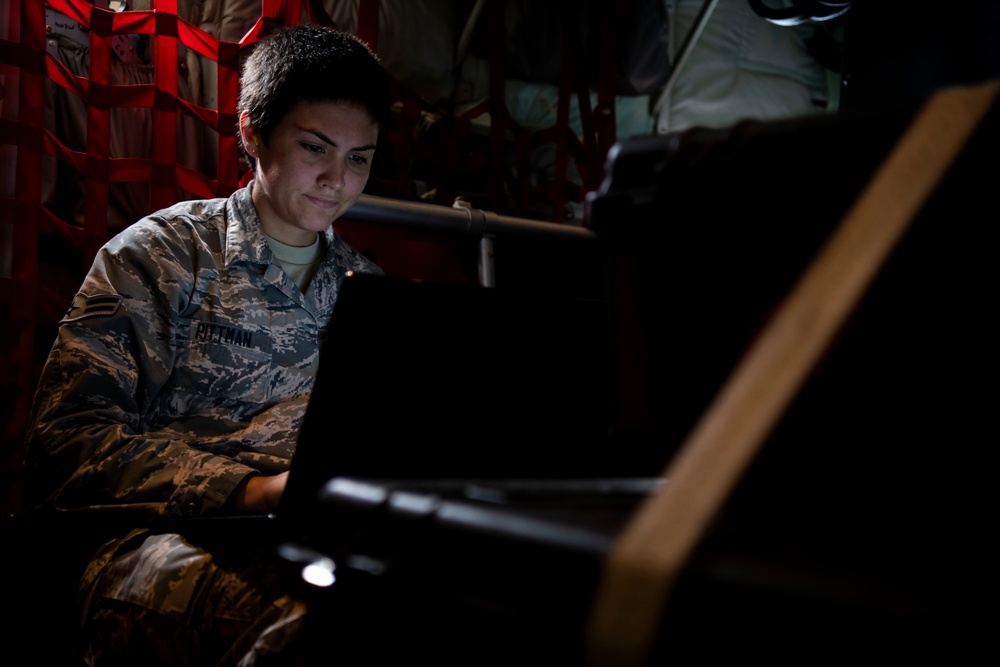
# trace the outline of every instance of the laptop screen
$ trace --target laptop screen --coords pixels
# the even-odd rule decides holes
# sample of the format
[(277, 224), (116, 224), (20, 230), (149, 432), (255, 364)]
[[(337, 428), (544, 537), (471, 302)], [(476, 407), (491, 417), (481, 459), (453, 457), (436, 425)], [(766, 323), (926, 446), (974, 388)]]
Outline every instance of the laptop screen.
[(358, 274), (345, 278), (323, 346), (318, 374), (297, 447), (278, 517), (305, 520), (321, 486), (335, 475), (385, 479), (505, 478), (510, 479), (605, 477), (625, 472), (629, 457), (611, 446), (611, 356), (606, 303), (598, 300)]

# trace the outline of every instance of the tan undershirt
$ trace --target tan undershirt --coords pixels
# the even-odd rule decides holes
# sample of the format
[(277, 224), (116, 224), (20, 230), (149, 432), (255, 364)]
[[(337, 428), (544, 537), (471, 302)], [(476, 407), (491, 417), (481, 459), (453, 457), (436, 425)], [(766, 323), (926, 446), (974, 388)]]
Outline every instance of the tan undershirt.
[(310, 246), (292, 246), (281, 242), (265, 234), (269, 245), (275, 257), (288, 275), (299, 288), (301, 292), (305, 293), (322, 260), (325, 249), (321, 234), (317, 234), (315, 241)]

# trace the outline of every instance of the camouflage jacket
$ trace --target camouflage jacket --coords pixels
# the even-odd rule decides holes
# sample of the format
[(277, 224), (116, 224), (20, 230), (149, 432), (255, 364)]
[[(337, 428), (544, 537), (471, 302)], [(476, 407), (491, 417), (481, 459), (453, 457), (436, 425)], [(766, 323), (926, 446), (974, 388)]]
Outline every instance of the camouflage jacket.
[(318, 364), (319, 348), (343, 277), (348, 271), (382, 273), (381, 269), (340, 238), (331, 227), (325, 234), (327, 254), (304, 295), (273, 258), (250, 198), (251, 185), (224, 199), (183, 202), (149, 216), (128, 227), (100, 250), (89, 273), (63, 319), (40, 381), (27, 440), (26, 503), (63, 511), (95, 511), (129, 520), (215, 515), (241, 480), (251, 474), (273, 474), (287, 470)]

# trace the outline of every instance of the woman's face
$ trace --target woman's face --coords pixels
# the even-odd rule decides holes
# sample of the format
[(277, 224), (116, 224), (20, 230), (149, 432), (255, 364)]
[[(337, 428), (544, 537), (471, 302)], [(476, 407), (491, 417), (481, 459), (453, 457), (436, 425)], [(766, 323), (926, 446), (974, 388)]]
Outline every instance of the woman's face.
[(296, 247), (312, 244), (317, 233), (323, 231), (351, 207), (362, 193), (368, 180), (378, 137), (378, 125), (364, 109), (349, 103), (328, 101), (308, 102), (298, 102), (278, 124), (266, 145), (249, 125), (245, 115), (240, 119), (244, 145), (257, 162), (252, 193), (252, 198), (265, 233), (282, 242)]

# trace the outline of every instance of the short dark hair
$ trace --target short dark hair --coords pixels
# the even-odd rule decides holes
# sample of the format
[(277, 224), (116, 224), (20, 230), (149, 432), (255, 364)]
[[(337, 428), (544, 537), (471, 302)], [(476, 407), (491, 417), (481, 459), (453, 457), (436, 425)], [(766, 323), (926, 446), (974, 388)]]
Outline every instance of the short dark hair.
[(250, 124), (266, 144), (276, 126), (297, 103), (304, 101), (342, 101), (354, 104), (368, 113), (381, 130), (391, 122), (391, 102), (388, 87), (388, 79), (378, 58), (365, 43), (352, 34), (334, 28), (305, 23), (277, 30), (257, 43), (242, 67), (239, 98), (239, 112), (248, 112)]

